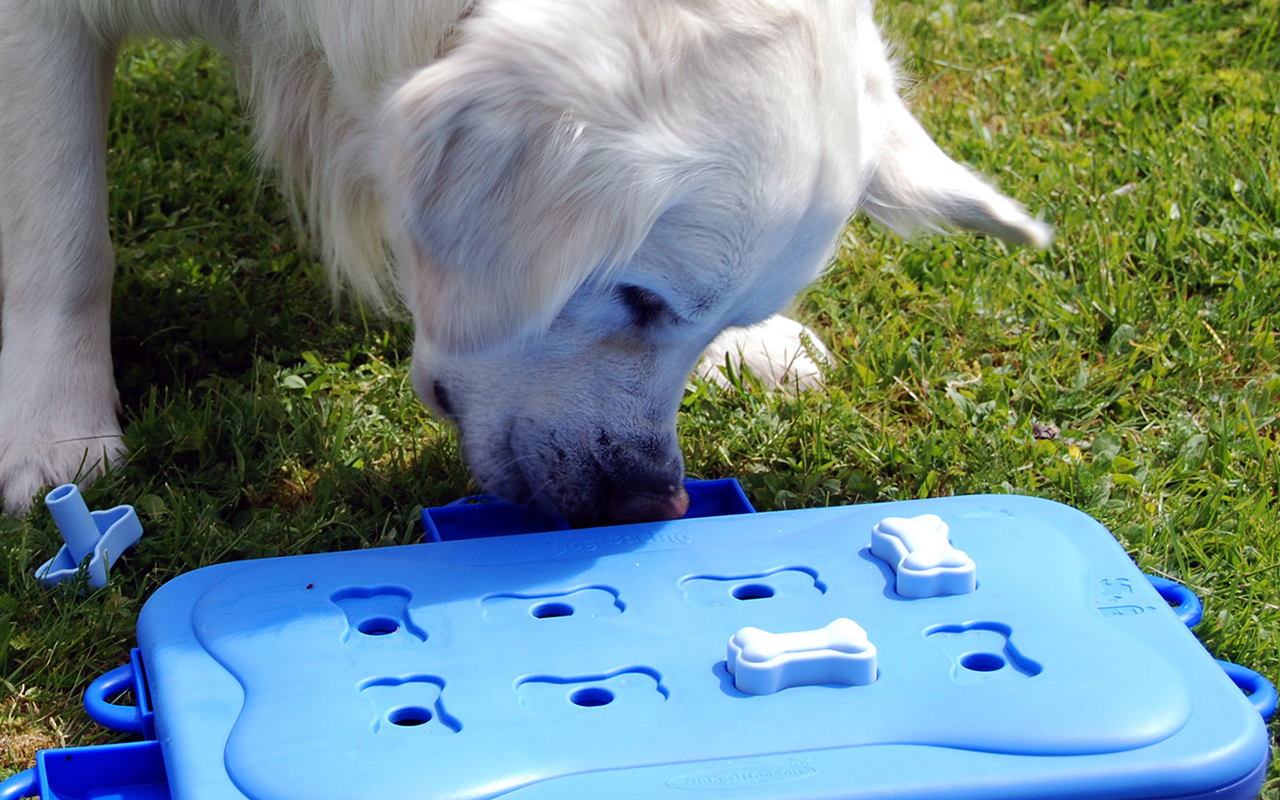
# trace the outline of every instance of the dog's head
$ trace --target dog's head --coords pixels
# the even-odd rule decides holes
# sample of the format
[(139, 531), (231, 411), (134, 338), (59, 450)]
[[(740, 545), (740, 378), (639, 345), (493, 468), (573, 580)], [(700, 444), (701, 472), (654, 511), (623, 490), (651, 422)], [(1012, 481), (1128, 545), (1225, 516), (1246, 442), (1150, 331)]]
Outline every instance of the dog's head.
[[(901, 228), (933, 218), (1033, 241), (1036, 222), (940, 154), (907, 115), (893, 89), (892, 73), (866, 3), (669, 0), (631, 1), (487, 0), (465, 24), (455, 50), (402, 85), (387, 104), (385, 196), (405, 295), (418, 327), (413, 375), (421, 397), (457, 423), (472, 470), (489, 491), (560, 512), (576, 524), (674, 518), (687, 508), (674, 420), (686, 379), (701, 352), (725, 327), (753, 324), (776, 312), (821, 271), (847, 218), (862, 201)], [(930, 169), (930, 157), (955, 170)]]

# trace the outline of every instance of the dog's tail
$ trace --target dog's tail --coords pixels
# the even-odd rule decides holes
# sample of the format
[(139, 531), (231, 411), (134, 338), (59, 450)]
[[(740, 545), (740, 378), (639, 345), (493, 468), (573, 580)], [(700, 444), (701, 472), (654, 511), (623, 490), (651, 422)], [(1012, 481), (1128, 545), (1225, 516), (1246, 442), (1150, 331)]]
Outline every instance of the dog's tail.
[(1053, 242), (1053, 227), (1029, 216), (1019, 203), (1001, 194), (976, 175), (944, 154), (895, 96), (884, 110), (889, 115), (889, 124), (878, 147), (877, 160), (862, 201), (862, 208), (875, 219), (902, 234), (909, 234), (920, 230), (951, 226), (996, 236), (1017, 244), (1046, 248)]

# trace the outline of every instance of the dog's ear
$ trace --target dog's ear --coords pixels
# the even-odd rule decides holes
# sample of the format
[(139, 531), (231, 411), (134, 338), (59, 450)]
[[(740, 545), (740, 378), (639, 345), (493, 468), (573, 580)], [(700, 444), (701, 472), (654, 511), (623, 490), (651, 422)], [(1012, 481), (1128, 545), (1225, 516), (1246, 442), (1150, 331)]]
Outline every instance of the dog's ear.
[(897, 97), (893, 96), (881, 107), (888, 124), (877, 149), (875, 165), (861, 207), (880, 222), (901, 233), (911, 233), (921, 228), (936, 227), (939, 223), (996, 236), (1017, 244), (1046, 248), (1053, 242), (1053, 227), (1029, 216), (1020, 204), (998, 192), (980, 178), (943, 153)]
[(455, 355), (481, 351), (547, 328), (569, 297), (594, 272), (626, 259), (642, 241), (662, 209), (661, 182), (645, 179), (646, 160), (611, 141), (609, 132), (576, 119), (572, 100), (552, 101), (539, 77), (463, 47), (409, 79), (387, 102), (382, 128), (388, 174), (384, 189), (397, 257), (405, 273), (404, 288), (421, 333), (438, 349)]

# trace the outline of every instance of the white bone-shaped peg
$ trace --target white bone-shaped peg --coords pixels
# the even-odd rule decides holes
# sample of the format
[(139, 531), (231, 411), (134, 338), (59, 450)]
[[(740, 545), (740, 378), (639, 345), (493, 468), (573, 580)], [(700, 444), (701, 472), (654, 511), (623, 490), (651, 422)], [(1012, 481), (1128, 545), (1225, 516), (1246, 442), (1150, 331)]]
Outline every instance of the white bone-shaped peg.
[(847, 618), (839, 618), (819, 630), (775, 634), (753, 627), (743, 627), (729, 640), (726, 665), (738, 690), (751, 695), (771, 694), (789, 687), (808, 685), (865, 685), (875, 682), (877, 673), (876, 650), (862, 627)]
[(872, 531), (871, 554), (889, 563), (896, 573), (896, 593), (905, 597), (920, 598), (969, 593), (976, 589), (976, 567), (970, 556), (950, 545), (948, 525), (936, 515), (929, 514), (908, 518), (885, 517)]

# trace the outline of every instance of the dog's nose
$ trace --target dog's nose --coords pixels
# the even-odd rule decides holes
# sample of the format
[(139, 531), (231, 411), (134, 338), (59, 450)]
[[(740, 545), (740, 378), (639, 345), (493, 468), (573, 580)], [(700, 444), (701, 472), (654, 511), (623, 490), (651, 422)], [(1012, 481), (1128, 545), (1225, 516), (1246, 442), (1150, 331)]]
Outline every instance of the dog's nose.
[(689, 509), (689, 497), (681, 482), (661, 487), (636, 487), (615, 486), (605, 510), (605, 515), (610, 522), (617, 524), (672, 520), (682, 518)]

